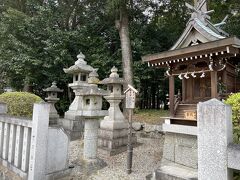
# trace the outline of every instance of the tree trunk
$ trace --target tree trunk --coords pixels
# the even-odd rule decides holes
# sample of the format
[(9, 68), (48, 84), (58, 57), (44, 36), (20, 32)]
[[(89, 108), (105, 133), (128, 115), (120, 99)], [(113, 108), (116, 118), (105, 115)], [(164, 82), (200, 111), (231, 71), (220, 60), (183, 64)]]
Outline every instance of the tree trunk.
[(32, 93), (33, 91), (33, 86), (31, 84), (28, 76), (26, 76), (24, 81), (24, 85), (23, 90), (24, 92), (28, 92)]
[[(122, 5), (124, 6), (120, 9), (120, 20), (116, 20), (115, 23), (115, 25), (118, 30), (120, 38), (122, 53), (122, 61), (123, 77), (127, 83), (124, 88), (125, 91), (127, 88), (127, 84), (133, 85), (133, 81), (132, 62), (132, 53), (130, 40), (129, 33), (129, 21), (126, 5)], [(128, 118), (129, 114), (124, 105), (123, 112), (126, 118)], [(125, 98), (123, 102), (125, 105)]]
[(132, 53), (130, 40), (129, 33), (129, 22), (128, 15), (126, 10), (122, 10), (121, 12), (121, 16), (120, 20), (116, 20), (115, 25), (116, 23), (117, 30), (118, 28), (121, 43), (122, 55), (122, 63), (123, 73), (123, 77), (127, 82), (129, 84), (133, 85), (133, 81), (132, 62)]

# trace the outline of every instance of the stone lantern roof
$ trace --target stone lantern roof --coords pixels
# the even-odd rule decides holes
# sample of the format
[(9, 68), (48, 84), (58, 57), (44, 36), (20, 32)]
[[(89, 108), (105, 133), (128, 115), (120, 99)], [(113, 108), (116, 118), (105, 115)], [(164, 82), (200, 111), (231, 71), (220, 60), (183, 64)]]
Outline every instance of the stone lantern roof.
[(45, 89), (42, 90), (45, 92), (62, 92), (64, 91), (60, 89), (56, 86), (56, 82), (53, 82), (51, 86), (52, 87), (49, 87)]
[(97, 84), (99, 83), (99, 79), (98, 78), (99, 76), (97, 72), (97, 69), (95, 69), (89, 74), (88, 83), (90, 86), (83, 89), (80, 93), (82, 95), (86, 95), (101, 96), (107, 95), (107, 91), (106, 91), (102, 89), (98, 88)]
[(111, 69), (111, 73), (109, 77), (110, 78), (106, 78), (101, 81), (100, 84), (125, 84), (126, 82), (123, 78), (119, 78), (118, 70), (115, 66)]
[(65, 73), (70, 74), (76, 74), (82, 72), (90, 73), (91, 72), (95, 69), (89, 65), (87, 65), (87, 62), (85, 60), (85, 56), (82, 52), (78, 55), (77, 56), (78, 60), (76, 61), (74, 65), (68, 68), (65, 68), (63, 69)]

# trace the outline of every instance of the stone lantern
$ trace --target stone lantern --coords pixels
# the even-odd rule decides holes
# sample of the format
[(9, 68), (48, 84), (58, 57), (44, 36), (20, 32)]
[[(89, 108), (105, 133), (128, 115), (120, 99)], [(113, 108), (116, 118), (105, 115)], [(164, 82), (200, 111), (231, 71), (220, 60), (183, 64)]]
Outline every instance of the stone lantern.
[(62, 124), (65, 130), (67, 130), (70, 134), (71, 140), (81, 137), (82, 131), (83, 131), (84, 123), (82, 119), (82, 112), (84, 103), (83, 98), (84, 95), (81, 92), (83, 89), (89, 86), (88, 82), (87, 82), (90, 71), (91, 72), (95, 69), (89, 65), (88, 66), (85, 60), (85, 56), (81, 53), (77, 56), (78, 59), (73, 66), (70, 67), (66, 69), (63, 69), (65, 73), (70, 74), (73, 76), (73, 82), (69, 84), (75, 94), (75, 96), (74, 100), (70, 106), (68, 111), (65, 114), (65, 116), (63, 120), (62, 119)]
[(97, 72), (95, 70), (89, 74), (89, 76), (88, 80), (89, 86), (81, 91), (81, 93), (80, 93), (83, 97), (83, 107), (82, 114), (84, 118), (85, 123), (84, 134), (84, 159), (87, 160), (93, 160), (97, 158), (97, 141), (98, 137), (99, 119), (104, 117), (107, 113), (107, 111), (102, 110), (102, 97), (108, 93), (100, 88), (99, 89), (97, 85), (99, 81)]
[(122, 89), (124, 82), (125, 84), (125, 80), (119, 77), (118, 72), (117, 74), (118, 70), (116, 67), (112, 67), (110, 77), (103, 80), (99, 83), (107, 85), (108, 93), (110, 93), (106, 96), (103, 97), (111, 104), (108, 110), (109, 113), (108, 116), (105, 116), (103, 122), (102, 120), (100, 124), (98, 145), (100, 153), (106, 155), (110, 155), (109, 156), (117, 154), (126, 150), (127, 149), (128, 135), (128, 124), (124, 116), (119, 107), (120, 102), (124, 99), (125, 95), (124, 97)]
[(55, 103), (60, 99), (57, 96), (57, 95), (59, 92), (63, 92), (64, 91), (60, 89), (56, 86), (56, 82), (53, 82), (51, 86), (52, 87), (49, 87), (45, 89), (42, 90), (47, 93), (47, 97), (45, 99), (49, 104), (50, 102), (50, 106), (49, 123), (51, 125), (56, 125), (59, 118), (59, 116), (55, 108)]

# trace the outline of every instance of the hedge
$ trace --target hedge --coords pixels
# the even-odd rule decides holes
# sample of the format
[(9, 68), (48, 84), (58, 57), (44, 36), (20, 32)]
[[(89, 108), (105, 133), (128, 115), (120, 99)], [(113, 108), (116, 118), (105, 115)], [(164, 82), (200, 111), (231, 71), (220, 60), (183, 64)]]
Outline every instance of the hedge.
[(232, 120), (233, 124), (234, 142), (239, 143), (240, 141), (240, 93), (236, 93), (231, 95), (230, 95), (228, 99), (224, 102), (227, 104), (228, 104), (232, 106)]
[(26, 117), (32, 117), (33, 108), (33, 104), (36, 103), (41, 102), (42, 100), (40, 97), (30, 93), (26, 92), (7, 92), (0, 95), (0, 102), (3, 102), (7, 104), (8, 108), (8, 114), (15, 116)]

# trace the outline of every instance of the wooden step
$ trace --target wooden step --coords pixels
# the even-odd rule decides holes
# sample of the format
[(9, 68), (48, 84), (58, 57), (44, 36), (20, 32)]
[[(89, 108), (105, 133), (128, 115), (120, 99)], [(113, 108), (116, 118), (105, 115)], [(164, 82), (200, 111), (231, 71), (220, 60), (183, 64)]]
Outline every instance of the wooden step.
[(179, 104), (176, 111), (174, 118), (176, 118), (175, 121), (177, 120), (188, 121), (196, 121), (196, 119), (185, 119), (185, 113), (189, 111), (192, 112), (197, 111), (197, 107), (196, 104)]

